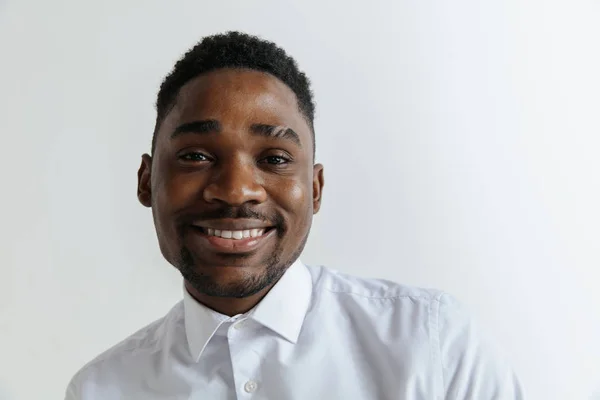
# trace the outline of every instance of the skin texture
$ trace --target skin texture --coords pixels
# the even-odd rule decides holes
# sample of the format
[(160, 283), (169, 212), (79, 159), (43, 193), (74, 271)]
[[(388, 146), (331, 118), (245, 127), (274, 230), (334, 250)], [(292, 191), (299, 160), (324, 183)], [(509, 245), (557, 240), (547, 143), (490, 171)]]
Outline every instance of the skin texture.
[[(196, 77), (181, 88), (173, 108), (164, 119), (157, 132), (156, 147), (153, 156), (144, 153), (138, 175), (138, 199), (145, 206), (151, 208), (161, 251), (166, 260), (182, 272), (187, 290), (200, 302), (222, 314), (234, 315), (246, 312), (256, 305), (298, 257), (303, 249), (311, 227), (313, 215), (319, 211), (324, 180), (322, 164), (314, 164), (311, 131), (298, 106), (295, 94), (283, 82), (268, 74), (252, 70), (227, 68), (209, 72)], [(258, 246), (249, 250), (220, 251), (212, 246), (193, 225), (232, 225), (249, 223), (272, 227)]]

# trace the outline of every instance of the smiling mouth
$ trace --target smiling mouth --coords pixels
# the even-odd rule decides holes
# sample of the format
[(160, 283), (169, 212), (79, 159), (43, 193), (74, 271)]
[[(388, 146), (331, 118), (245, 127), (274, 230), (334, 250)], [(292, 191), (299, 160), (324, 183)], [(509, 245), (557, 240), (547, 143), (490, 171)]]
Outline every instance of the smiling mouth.
[[(246, 224), (239, 221), (235, 222), (230, 221), (226, 222), (222, 221), (218, 223), (211, 223), (212, 227), (207, 227), (208, 223), (191, 225), (191, 231), (197, 234), (190, 237), (191, 243), (196, 243), (200, 248), (202, 252), (208, 251), (206, 255), (211, 254), (215, 255), (232, 254), (250, 254), (256, 251), (274, 238), (276, 231), (275, 227), (262, 226), (255, 222), (250, 221)], [(228, 229), (217, 229), (217, 225), (220, 228), (230, 228)]]
[(206, 235), (210, 237), (217, 237), (225, 239), (238, 240), (253, 238), (258, 238), (263, 236), (273, 229), (273, 227), (259, 228), (248, 229), (240, 230), (222, 230), (211, 228), (207, 228), (195, 225), (193, 227)]

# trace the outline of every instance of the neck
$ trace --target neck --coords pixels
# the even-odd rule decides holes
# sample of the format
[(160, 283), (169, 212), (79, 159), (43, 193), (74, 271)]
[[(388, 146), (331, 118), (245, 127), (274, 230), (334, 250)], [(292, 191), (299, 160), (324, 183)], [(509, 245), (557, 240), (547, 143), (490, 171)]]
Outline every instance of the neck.
[(194, 288), (186, 281), (185, 284), (185, 288), (194, 299), (205, 306), (221, 314), (229, 316), (233, 316), (246, 313), (256, 306), (264, 297), (272, 287), (272, 285), (264, 289), (257, 293), (247, 297), (242, 298), (228, 297), (217, 297), (204, 294), (198, 291)]

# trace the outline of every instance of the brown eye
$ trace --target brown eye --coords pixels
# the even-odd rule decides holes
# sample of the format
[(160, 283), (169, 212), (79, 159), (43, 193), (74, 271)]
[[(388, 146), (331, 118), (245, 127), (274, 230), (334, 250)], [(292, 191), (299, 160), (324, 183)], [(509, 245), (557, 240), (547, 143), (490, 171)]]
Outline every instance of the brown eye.
[(271, 165), (281, 165), (289, 163), (290, 161), (292, 161), (285, 157), (279, 156), (269, 156), (264, 158), (264, 162)]
[(198, 162), (207, 161), (209, 160), (207, 156), (202, 153), (198, 152), (188, 152), (190, 153), (186, 153), (179, 156), (179, 159), (186, 161)]

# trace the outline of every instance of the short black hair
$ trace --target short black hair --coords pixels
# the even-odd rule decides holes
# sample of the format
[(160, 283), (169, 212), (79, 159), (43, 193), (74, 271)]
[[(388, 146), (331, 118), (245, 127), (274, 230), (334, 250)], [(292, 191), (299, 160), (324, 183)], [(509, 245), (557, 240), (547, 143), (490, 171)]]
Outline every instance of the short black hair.
[(159, 127), (168, 113), (174, 106), (179, 91), (187, 82), (204, 73), (223, 68), (247, 68), (267, 73), (274, 76), (283, 82), (295, 93), (300, 111), (306, 120), (311, 130), (313, 146), (313, 157), (315, 146), (314, 123), (315, 105), (309, 79), (304, 73), (300, 71), (295, 60), (274, 43), (249, 34), (234, 31), (205, 37), (187, 52), (175, 65), (173, 69), (161, 84), (156, 103), (157, 117), (152, 142), (152, 153), (154, 153)]

